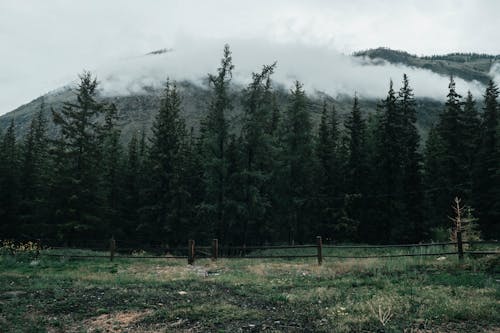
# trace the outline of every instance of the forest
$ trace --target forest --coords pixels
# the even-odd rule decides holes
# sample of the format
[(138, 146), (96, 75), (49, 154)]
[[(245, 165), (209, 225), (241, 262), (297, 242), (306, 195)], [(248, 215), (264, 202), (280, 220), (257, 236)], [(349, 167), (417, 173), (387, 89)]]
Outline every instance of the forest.
[[(319, 127), (312, 124), (307, 93), (297, 80), (290, 90), (288, 104), (277, 103), (272, 77), (277, 64), (264, 65), (260, 71), (254, 73), (242, 93), (243, 117), (240, 124), (232, 124), (231, 78), (234, 67), (230, 49), (226, 44), (218, 71), (208, 75), (210, 99), (198, 131), (188, 128), (180, 115), (182, 98), (174, 81), (166, 80), (161, 104), (149, 136), (143, 131), (135, 133), (127, 144), (122, 144), (116, 123), (118, 109), (112, 104), (99, 101), (99, 81), (89, 72), (80, 73), (75, 102), (68, 102), (59, 110), (43, 104), (32, 120), (26, 136), (19, 139), (15, 132), (15, 120), (0, 136), (0, 233), (4, 239), (56, 239), (68, 244), (82, 240), (116, 238), (159, 243), (175, 246), (193, 238), (203, 243), (217, 237), (222, 244), (253, 245), (276, 243), (309, 243), (318, 235), (331, 243), (357, 242), (379, 244), (448, 240), (453, 199), (458, 196), (467, 206), (467, 216), (477, 229), (474, 234), (485, 239), (498, 239), (500, 235), (500, 140), (498, 88), (492, 80), (488, 83), (483, 96), (458, 95), (452, 76), (443, 109), (424, 143), (416, 128), (417, 105), (409, 77), (404, 75), (397, 90), (390, 81), (386, 96), (379, 102), (376, 113), (363, 116), (358, 96), (354, 95), (351, 112), (342, 123), (333, 103), (324, 101)], [(54, 122), (58, 128), (56, 136), (47, 135), (48, 122)], [(482, 107), (476, 106), (476, 97), (481, 99)]]

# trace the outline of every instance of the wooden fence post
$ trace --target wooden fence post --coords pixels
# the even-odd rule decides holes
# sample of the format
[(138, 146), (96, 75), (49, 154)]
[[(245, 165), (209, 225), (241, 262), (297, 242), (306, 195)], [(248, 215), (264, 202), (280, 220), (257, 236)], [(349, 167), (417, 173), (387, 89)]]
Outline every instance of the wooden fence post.
[(195, 241), (193, 240), (189, 240), (188, 243), (188, 263), (189, 265), (193, 265), (194, 264), (195, 256)]
[(322, 253), (322, 240), (321, 236), (318, 236), (316, 237), (317, 241), (317, 255), (318, 265), (322, 265), (322, 258), (323, 260)]
[(217, 260), (218, 256), (218, 239), (213, 239), (212, 242), (212, 260), (215, 261)]
[(110, 252), (110, 261), (113, 261), (115, 255), (116, 247), (116, 242), (114, 238), (114, 236), (112, 236), (110, 240), (109, 248)]

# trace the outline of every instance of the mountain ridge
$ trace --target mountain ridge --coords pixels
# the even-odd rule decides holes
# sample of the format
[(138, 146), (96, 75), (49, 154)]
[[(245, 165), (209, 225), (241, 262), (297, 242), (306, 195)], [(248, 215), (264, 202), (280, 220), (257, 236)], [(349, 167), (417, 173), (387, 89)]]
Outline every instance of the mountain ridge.
[[(436, 56), (416, 56), (404, 51), (391, 50), (385, 47), (356, 52), (352, 56), (369, 58), (374, 63), (381, 61), (381, 66), (385, 62), (430, 70), (441, 75), (452, 75), (460, 77), (466, 80), (477, 80), (483, 83), (490, 79), (488, 75), (491, 67), (500, 56), (470, 53), (454, 53)], [(149, 130), (155, 115), (158, 109), (162, 91), (153, 87), (144, 87), (143, 92), (120, 96), (100, 96), (102, 100), (115, 103), (118, 110), (118, 126), (122, 131), (122, 140), (127, 141), (134, 131)], [(17, 136), (22, 138), (27, 131), (32, 117), (40, 108), (43, 102), (47, 107), (47, 115), (49, 119), (49, 108), (59, 109), (65, 101), (69, 101), (75, 96), (71, 89), (68, 85), (67, 87), (58, 88), (23, 105), (10, 112), (0, 116), (0, 130), (4, 131), (14, 117)], [(197, 128), (203, 115), (208, 98), (207, 88), (188, 81), (177, 81), (182, 96), (183, 116), (186, 120), (188, 127)], [(346, 113), (350, 110), (352, 99), (348, 96), (338, 96), (334, 98), (326, 93), (320, 91), (308, 92), (313, 121), (318, 122), (323, 98), (336, 105), (341, 115)], [(418, 126), (422, 136), (426, 137), (427, 132), (443, 105), (442, 101), (416, 96), (419, 104), (418, 117)], [(242, 108), (240, 104), (241, 86), (234, 85), (233, 96), (235, 109), (232, 115), (237, 127), (238, 119), (242, 112)], [(364, 98), (362, 102), (362, 108), (366, 114), (375, 112), (379, 98)], [(281, 108), (286, 107), (288, 91), (282, 86), (278, 84), (277, 91)], [(172, 49), (162, 49), (147, 53), (153, 55), (167, 53)], [(53, 134), (56, 132), (53, 124), (49, 122), (49, 132)]]
[(367, 57), (374, 60), (381, 59), (393, 64), (401, 64), (412, 67), (427, 69), (439, 74), (448, 76), (452, 75), (457, 76), (467, 81), (476, 80), (486, 85), (490, 79), (489, 72), (495, 61), (500, 61), (500, 55), (495, 55), (472, 53), (450, 53), (442, 55), (423, 56), (419, 56), (403, 51), (382, 47), (377, 48), (354, 52), (353, 54), (356, 57)]

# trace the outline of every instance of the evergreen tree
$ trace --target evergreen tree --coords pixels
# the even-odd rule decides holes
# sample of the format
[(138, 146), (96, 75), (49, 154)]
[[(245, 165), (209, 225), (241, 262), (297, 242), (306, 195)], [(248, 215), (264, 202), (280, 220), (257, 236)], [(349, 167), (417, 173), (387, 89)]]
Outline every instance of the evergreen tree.
[(491, 80), (486, 89), (484, 97), (484, 108), (481, 125), (481, 131), (480, 144), (477, 152), (474, 182), (474, 195), (475, 207), (478, 213), (480, 227), (485, 238), (496, 238), (500, 236), (500, 204), (497, 202), (500, 197), (500, 145), (499, 122), (499, 110), (498, 99), (499, 91), (497, 85)]
[(469, 90), (466, 98), (460, 120), (461, 122), (461, 146), (462, 152), (461, 163), (463, 164), (464, 172), (462, 176), (463, 189), (464, 193), (463, 199), (467, 202), (472, 203), (472, 196), (473, 170), (481, 132), (481, 125), (479, 115), (472, 95)]
[(23, 228), (23, 232), (28, 235), (41, 235), (46, 228), (47, 210), (47, 188), (46, 184), (48, 180), (48, 150), (47, 121), (45, 117), (45, 104), (43, 100), (40, 109), (33, 118), (30, 124), (28, 133), (25, 139), (21, 159), (21, 169), (20, 192), (21, 200), (20, 217)]
[(223, 242), (227, 231), (226, 215), (226, 191), (228, 178), (227, 169), (227, 153), (229, 125), (226, 114), (233, 108), (229, 96), (229, 86), (232, 75), (233, 67), (231, 54), (228, 44), (224, 48), (224, 53), (217, 75), (209, 75), (209, 80), (212, 93), (210, 104), (209, 104), (207, 117), (202, 125), (203, 151), (203, 162), (205, 190), (205, 198), (201, 207), (206, 213), (206, 217), (213, 228), (212, 234)]
[(176, 86), (167, 80), (161, 105), (152, 127), (152, 135), (150, 142), (148, 164), (150, 175), (147, 206), (151, 223), (148, 227), (150, 239), (167, 240), (169, 244), (177, 244), (183, 237), (187, 226), (185, 201), (187, 195), (183, 177), (185, 157), (184, 145), (187, 137), (184, 121), (180, 116), (181, 101)]
[(103, 230), (105, 226), (101, 223), (103, 201), (101, 185), (101, 171), (100, 167), (103, 125), (98, 119), (109, 106), (96, 101), (98, 81), (88, 72), (84, 72), (80, 77), (80, 81), (76, 90), (76, 102), (68, 102), (64, 103), (62, 110), (58, 112), (53, 110), (53, 121), (59, 128), (61, 134), (54, 153), (58, 155), (53, 176), (59, 178), (52, 182), (59, 187), (54, 195), (59, 196), (55, 219), (60, 222), (59, 232), (70, 240), (74, 237), (89, 236), (98, 236)]
[(365, 143), (366, 143), (365, 138), (366, 125), (364, 120), (362, 117), (357, 95), (355, 95), (353, 102), (352, 110), (347, 119), (344, 125), (348, 133), (348, 149), (349, 153), (348, 162), (348, 168), (347, 183), (349, 192), (353, 194), (362, 194), (364, 189), (364, 182), (366, 174)]
[(446, 188), (446, 176), (443, 167), (443, 157), (445, 153), (445, 147), (438, 130), (436, 125), (430, 129), (425, 147), (424, 158), (424, 176), (423, 178), (425, 198), (424, 212), (425, 222), (425, 229), (430, 232), (437, 228), (442, 229), (447, 229), (448, 223), (446, 216), (449, 209), (443, 211), (444, 207), (449, 207), (449, 195), (442, 191)]
[(122, 202), (123, 205), (121, 211), (125, 221), (126, 221), (126, 225), (124, 229), (129, 233), (133, 233), (137, 234), (137, 228), (139, 225), (139, 210), (141, 206), (141, 190), (142, 186), (141, 179), (141, 166), (142, 162), (139, 153), (139, 141), (137, 136), (137, 132), (134, 132), (128, 144), (124, 172), (124, 181), (123, 188), (124, 190)]
[(283, 185), (284, 177), (282, 168), (284, 164), (283, 158), (284, 152), (283, 142), (284, 132), (283, 119), (280, 106), (277, 102), (277, 92), (273, 90), (267, 93), (271, 100), (270, 104), (272, 109), (267, 138), (271, 141), (267, 148), (270, 148), (264, 169), (267, 170), (267, 178), (264, 184), (263, 192), (268, 194), (269, 206), (266, 210), (265, 224), (261, 235), (260, 242), (270, 242), (287, 240), (287, 236), (283, 237), (286, 233), (288, 229), (282, 229), (283, 223), (283, 216), (287, 209), (283, 204), (282, 198), (285, 193), (281, 192), (286, 188)]
[(403, 117), (402, 110), (398, 107), (396, 93), (393, 88), (393, 84), (391, 79), (387, 96), (382, 102), (381, 107), (382, 112), (378, 123), (376, 151), (376, 170), (378, 181), (375, 191), (379, 209), (378, 220), (375, 224), (376, 230), (373, 230), (379, 241), (387, 242), (398, 237), (395, 234), (397, 226), (401, 221), (404, 208), (400, 200), (402, 193), (402, 168), (403, 146)]
[(463, 154), (461, 144), (462, 127), (461, 118), (462, 113), (461, 106), (462, 108), (461, 96), (456, 91), (454, 79), (451, 76), (449, 86), (449, 91), (444, 111), (441, 115), (439, 121), (438, 130), (444, 145), (443, 168), (442, 174), (446, 176), (446, 188), (443, 194), (449, 197), (449, 203), (453, 197), (464, 197), (463, 177), (465, 166), (462, 160)]
[(416, 127), (416, 104), (412, 89), (409, 85), (408, 77), (405, 73), (403, 76), (403, 85), (399, 92), (399, 98), (397, 106), (400, 111), (402, 118), (402, 128), (401, 139), (402, 137), (401, 173), (402, 197), (400, 198), (403, 209), (402, 214), (402, 219), (395, 231), (397, 239), (401, 241), (416, 242), (424, 240), (423, 218), (422, 214), (423, 208), (423, 194), (421, 169), (422, 157), (419, 151), (420, 136)]
[(18, 231), (18, 215), (17, 217), (20, 191), (19, 186), (19, 176), (18, 172), (19, 168), (19, 149), (16, 141), (14, 120), (12, 119), (10, 124), (5, 134), (1, 143), (0, 158), (1, 163), (0, 166), (0, 220), (2, 221), (1, 228), (1, 233), (7, 237), (16, 235)]
[(284, 155), (285, 185), (287, 196), (283, 198), (283, 202), (288, 208), (288, 213), (286, 218), (289, 237), (289, 242), (297, 241), (303, 242), (311, 237), (306, 232), (314, 229), (306, 223), (310, 223), (312, 215), (311, 209), (312, 203), (311, 197), (312, 193), (312, 183), (310, 175), (313, 173), (313, 161), (312, 126), (310, 118), (310, 114), (307, 105), (307, 99), (301, 83), (296, 81), (294, 87), (291, 91), (289, 105), (285, 114), (284, 123)]
[(272, 135), (265, 129), (274, 127), (272, 113), (273, 103), (270, 78), (275, 68), (275, 64), (268, 66), (264, 66), (260, 73), (253, 73), (253, 80), (243, 93), (244, 116), (242, 129), (243, 163), (241, 172), (245, 182), (240, 190), (244, 193), (244, 206), (241, 218), (243, 224), (242, 229), (242, 244), (246, 244), (248, 240), (248, 234), (253, 230), (253, 238), (259, 240), (264, 233), (266, 215), (266, 211), (270, 204), (269, 195), (266, 191), (265, 183), (270, 177), (269, 159), (272, 152)]
[[(481, 124), (479, 114), (476, 107), (476, 103), (470, 91), (469, 90), (464, 105), (462, 118), (461, 120), (464, 127), (464, 131), (462, 134), (462, 146), (464, 158), (464, 162), (470, 174), (473, 168), (476, 152), (478, 147), (481, 130)], [(466, 186), (470, 187), (470, 183)], [(469, 182), (471, 181), (469, 176)]]
[(316, 204), (319, 224), (315, 234), (322, 235), (326, 239), (330, 238), (335, 234), (336, 237), (347, 238), (346, 233), (338, 222), (339, 213), (337, 208), (342, 207), (338, 200), (340, 193), (338, 188), (339, 182), (339, 173), (337, 154), (338, 128), (338, 123), (336, 111), (333, 104), (330, 112), (328, 112), (327, 104), (324, 101), (318, 132), (316, 147), (315, 151), (317, 156), (318, 163), (316, 164), (315, 177), (316, 189), (317, 193), (316, 198)]
[(425, 167), (425, 177), (426, 205), (427, 219), (431, 227), (438, 228), (445, 228), (448, 224), (447, 214), (453, 197), (465, 197), (467, 190), (467, 167), (461, 142), (465, 133), (463, 120), (464, 114), (462, 107), (461, 97), (456, 91), (456, 87), (453, 77), (450, 77), (449, 90), (444, 110), (440, 116), (437, 126), (430, 132), (426, 146)]
[(227, 160), (227, 181), (225, 202), (226, 234), (226, 243), (233, 244), (233, 243), (246, 245), (248, 239), (248, 235), (256, 225), (249, 223), (249, 217), (247, 195), (249, 185), (247, 177), (244, 171), (246, 165), (245, 145), (242, 136), (237, 137), (233, 134), (229, 134), (228, 143), (226, 154)]
[(343, 169), (345, 173), (345, 190), (343, 212), (343, 224), (350, 223), (350, 230), (358, 230), (360, 223), (364, 222), (364, 218), (363, 213), (365, 210), (363, 197), (366, 195), (367, 187), (367, 177), (368, 173), (366, 147), (366, 124), (362, 116), (357, 95), (355, 94), (351, 111), (344, 124), (346, 131), (345, 145), (347, 156), (347, 162)]
[(210, 231), (205, 223), (193, 223), (193, 221), (200, 221), (202, 217), (198, 208), (202, 202), (204, 198), (203, 167), (202, 164), (202, 155), (199, 150), (202, 146), (200, 139), (195, 137), (193, 127), (191, 127), (189, 136), (183, 145), (183, 163), (182, 182), (189, 194), (186, 198), (185, 202), (186, 206), (186, 213), (187, 219), (191, 226), (186, 232), (186, 235), (192, 239), (196, 237), (205, 237), (206, 240), (210, 235)]
[(102, 163), (101, 167), (102, 171), (102, 186), (104, 202), (104, 215), (108, 223), (109, 232), (115, 236), (124, 235), (126, 226), (123, 224), (121, 212), (122, 179), (123, 175), (123, 154), (122, 147), (120, 143), (120, 130), (116, 128), (117, 111), (114, 105), (110, 105), (105, 108), (105, 122), (101, 132), (102, 140)]

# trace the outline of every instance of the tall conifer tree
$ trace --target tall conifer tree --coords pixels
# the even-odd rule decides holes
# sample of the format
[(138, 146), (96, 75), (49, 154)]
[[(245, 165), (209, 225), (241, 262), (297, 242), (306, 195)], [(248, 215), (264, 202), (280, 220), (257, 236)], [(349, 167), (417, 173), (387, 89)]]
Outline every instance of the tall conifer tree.
[(229, 132), (229, 125), (227, 117), (227, 113), (232, 109), (232, 105), (229, 95), (229, 89), (233, 67), (231, 53), (228, 45), (225, 45), (222, 59), (216, 75), (209, 74), (209, 81), (211, 89), (211, 99), (208, 109), (207, 117), (202, 127), (204, 180), (205, 184), (205, 198), (201, 207), (203, 208), (212, 227), (212, 234), (223, 242), (227, 231), (226, 214), (226, 191), (228, 179), (227, 151)]
[(422, 159), (419, 149), (420, 138), (416, 125), (416, 103), (414, 97), (413, 91), (409, 84), (409, 79), (405, 73), (403, 76), (403, 84), (399, 92), (399, 99), (397, 105), (400, 111), (402, 118), (402, 136), (401, 175), (402, 197), (400, 198), (403, 208), (402, 219), (396, 231), (398, 240), (413, 242), (421, 241), (425, 238), (423, 223), (423, 202), (422, 173), (421, 169)]
[(150, 237), (160, 240), (166, 240), (171, 244), (177, 243), (182, 239), (187, 226), (186, 215), (186, 191), (183, 174), (185, 159), (185, 152), (184, 147), (187, 137), (184, 120), (180, 118), (181, 101), (175, 84), (172, 84), (167, 80), (161, 105), (152, 127), (152, 136), (150, 140), (151, 144), (149, 150), (148, 165), (150, 169), (150, 177), (147, 206), (150, 216), (151, 225), (147, 227)]
[(2, 233), (8, 237), (13, 236), (19, 231), (17, 226), (18, 216), (17, 217), (20, 190), (19, 187), (19, 176), (18, 172), (19, 168), (19, 148), (16, 140), (14, 119), (13, 118), (2, 139), (0, 153), (1, 156), (0, 161), (2, 162), (0, 166), (0, 216)]
[(270, 78), (275, 68), (275, 64), (268, 66), (264, 66), (260, 73), (253, 73), (253, 80), (243, 92), (243, 98), (244, 114), (242, 130), (243, 150), (243, 158), (242, 175), (244, 179), (243, 191), (245, 198), (243, 224), (242, 243), (247, 244), (249, 231), (253, 230), (253, 237), (258, 240), (265, 231), (265, 225), (266, 211), (270, 205), (269, 198), (265, 185), (270, 176), (269, 162), (272, 152), (272, 135), (265, 129), (272, 128), (272, 112), (273, 104)]
[(498, 101), (499, 91), (497, 85), (491, 80), (486, 89), (484, 97), (484, 108), (481, 126), (480, 146), (479, 146), (476, 159), (474, 193), (475, 208), (477, 209), (479, 217), (479, 224), (486, 238), (496, 238), (500, 236), (500, 206), (499, 202), (500, 194), (500, 145), (499, 122), (499, 106)]
[(284, 135), (283, 140), (284, 148), (285, 178), (284, 185), (286, 189), (287, 197), (284, 201), (288, 208), (287, 221), (287, 226), (289, 237), (289, 243), (297, 240), (301, 242), (305, 241), (310, 236), (306, 233), (312, 229), (310, 225), (311, 207), (312, 182), (310, 176), (313, 170), (312, 126), (309, 112), (307, 104), (307, 98), (301, 83), (296, 81), (294, 87), (291, 91), (289, 105), (284, 116)]
[(102, 171), (99, 167), (102, 156), (102, 135), (104, 128), (99, 119), (110, 106), (97, 101), (97, 79), (93, 77), (90, 72), (84, 72), (80, 77), (80, 81), (76, 90), (76, 102), (65, 102), (61, 111), (53, 111), (53, 121), (59, 127), (60, 133), (59, 141), (56, 145), (59, 161), (55, 166), (53, 177), (57, 178), (53, 183), (60, 187), (54, 194), (61, 197), (54, 218), (60, 222), (59, 231), (61, 235), (65, 235), (67, 239), (84, 236), (99, 236), (105, 229), (101, 222), (102, 216), (103, 191), (101, 185), (101, 179)]

